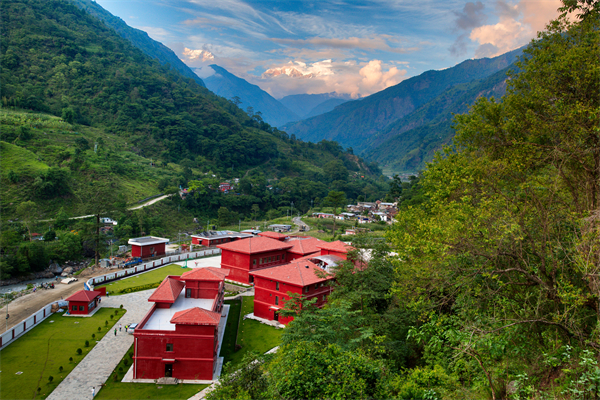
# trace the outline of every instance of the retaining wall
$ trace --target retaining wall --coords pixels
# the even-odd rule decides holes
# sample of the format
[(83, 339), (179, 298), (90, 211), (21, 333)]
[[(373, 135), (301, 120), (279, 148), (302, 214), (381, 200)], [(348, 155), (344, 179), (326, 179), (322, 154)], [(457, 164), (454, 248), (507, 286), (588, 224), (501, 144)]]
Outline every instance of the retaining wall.
[(40, 323), (53, 313), (51, 312), (52, 304), (57, 303), (55, 301), (45, 306), (41, 309), (9, 330), (0, 335), (0, 349), (2, 349), (20, 337), (32, 328)]

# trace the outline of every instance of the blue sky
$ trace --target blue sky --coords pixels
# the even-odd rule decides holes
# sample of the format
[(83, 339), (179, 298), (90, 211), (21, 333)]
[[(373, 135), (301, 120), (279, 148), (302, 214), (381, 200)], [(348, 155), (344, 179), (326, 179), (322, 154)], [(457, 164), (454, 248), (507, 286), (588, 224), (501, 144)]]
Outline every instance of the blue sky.
[(466, 59), (496, 56), (519, 47), (529, 42), (550, 20), (558, 15), (559, 0), (502, 0), (469, 2), (453, 0), (388, 0), (358, 1), (333, 0), (310, 1), (170, 0), (96, 0), (99, 4), (134, 28), (144, 30), (153, 38), (169, 47), (202, 78), (213, 73), (207, 65), (216, 64), (260, 87), (279, 99), (288, 94), (339, 92), (359, 97), (374, 93), (427, 70), (449, 68)]

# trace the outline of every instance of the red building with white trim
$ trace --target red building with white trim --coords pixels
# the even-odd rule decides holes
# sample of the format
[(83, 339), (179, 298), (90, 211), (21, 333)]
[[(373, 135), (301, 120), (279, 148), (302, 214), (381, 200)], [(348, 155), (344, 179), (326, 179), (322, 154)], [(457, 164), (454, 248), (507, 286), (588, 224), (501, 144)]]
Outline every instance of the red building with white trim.
[(165, 376), (192, 380), (213, 380), (216, 371), (218, 355), (227, 317), (222, 317), (224, 289), (224, 279), (230, 271), (217, 268), (208, 267), (189, 271), (181, 276), (168, 276), (148, 299), (155, 304), (134, 330), (134, 365), (133, 369), (134, 379), (157, 379)]
[(100, 301), (101, 291), (96, 291), (80, 290), (67, 298), (66, 300), (68, 303), (68, 310), (70, 314), (75, 315), (87, 315), (97, 307)]
[(267, 268), (287, 263), (287, 250), (293, 247), (292, 244), (269, 238), (258, 236), (229, 243), (217, 246), (221, 251), (221, 267), (231, 270), (228, 278), (235, 281), (247, 284), (252, 283), (252, 279), (248, 272), (260, 269)]
[(169, 243), (169, 239), (157, 237), (149, 236), (144, 237), (136, 238), (129, 239), (128, 244), (130, 244), (132, 247), (131, 253), (132, 257), (138, 257), (145, 258), (150, 257), (161, 256), (166, 254), (165, 248), (167, 243)]
[(250, 275), (254, 277), (254, 287), (255, 291), (254, 304), (254, 316), (261, 318), (278, 321), (283, 324), (289, 323), (294, 317), (281, 317), (277, 314), (290, 297), (290, 293), (299, 294), (308, 299), (317, 298), (316, 306), (321, 307), (325, 304), (332, 288), (329, 284), (330, 280), (334, 279), (334, 275), (330, 273), (330, 268), (342, 259), (336, 257), (328, 256), (328, 262), (310, 256), (295, 260), (290, 263), (283, 265), (251, 272)]
[(320, 254), (321, 250), (317, 245), (327, 243), (323, 241), (316, 238), (310, 237), (290, 237), (288, 243), (294, 246), (288, 250), (289, 258), (288, 256), (289, 261), (300, 258), (310, 255), (316, 254)]

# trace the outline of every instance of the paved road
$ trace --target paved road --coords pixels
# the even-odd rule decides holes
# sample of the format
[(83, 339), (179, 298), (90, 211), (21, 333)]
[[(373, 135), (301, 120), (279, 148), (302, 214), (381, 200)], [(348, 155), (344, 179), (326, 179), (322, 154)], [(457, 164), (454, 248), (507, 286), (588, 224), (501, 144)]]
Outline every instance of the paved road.
[(294, 224), (298, 226), (298, 228), (296, 229), (294, 229), (294, 233), (298, 231), (300, 231), (300, 227), (304, 227), (304, 231), (306, 232), (310, 230), (310, 226), (301, 220), (301, 217), (294, 217), (292, 220)]
[[(51, 400), (59, 400), (92, 399), (92, 388), (96, 387), (96, 393), (107, 380), (114, 369), (133, 343), (133, 335), (117, 331), (116, 337), (111, 331), (103, 338), (46, 399)], [(152, 304), (147, 301), (153, 290), (150, 290), (112, 297), (103, 297), (101, 303), (102, 307), (113, 307), (118, 308), (122, 303), (127, 312), (119, 321), (122, 325), (138, 322), (145, 316)]]

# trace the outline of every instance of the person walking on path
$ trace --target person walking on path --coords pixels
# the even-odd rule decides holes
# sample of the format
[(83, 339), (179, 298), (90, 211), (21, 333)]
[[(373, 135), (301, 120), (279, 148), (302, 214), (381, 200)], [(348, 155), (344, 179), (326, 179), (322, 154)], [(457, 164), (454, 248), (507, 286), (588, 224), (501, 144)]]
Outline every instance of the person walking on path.
[(117, 330), (115, 327), (114, 332), (115, 337), (117, 334)]
[(95, 387), (92, 387), (92, 398), (95, 397)]
[(122, 326), (123, 325), (119, 324), (119, 331), (121, 331)]

